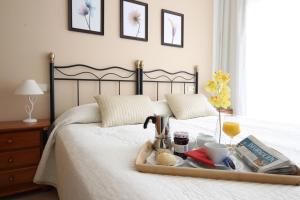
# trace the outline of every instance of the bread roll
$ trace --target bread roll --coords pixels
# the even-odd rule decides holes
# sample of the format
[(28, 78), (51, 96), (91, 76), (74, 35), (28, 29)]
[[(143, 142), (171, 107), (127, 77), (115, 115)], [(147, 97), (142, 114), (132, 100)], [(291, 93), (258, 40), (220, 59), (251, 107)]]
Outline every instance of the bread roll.
[(160, 153), (159, 153), (156, 158), (156, 161), (158, 165), (173, 166), (176, 164), (176, 157), (174, 155), (164, 152)]
[(157, 149), (155, 152), (155, 157), (156, 159), (158, 154), (159, 155), (161, 153), (167, 153), (172, 154), (172, 152), (168, 149)]

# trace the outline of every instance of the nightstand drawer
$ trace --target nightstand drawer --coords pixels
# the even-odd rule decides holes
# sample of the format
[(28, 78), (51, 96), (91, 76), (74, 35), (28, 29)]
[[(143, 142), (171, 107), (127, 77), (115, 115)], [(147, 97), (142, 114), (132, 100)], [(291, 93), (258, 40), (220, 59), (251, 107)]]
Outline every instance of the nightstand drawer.
[(40, 148), (34, 148), (32, 149), (27, 149), (16, 151), (8, 152), (4, 152), (0, 153), (0, 170), (9, 169), (20, 167), (28, 166), (33, 165), (37, 165), (39, 161), (40, 157)]
[(4, 171), (0, 172), (0, 188), (3, 187), (11, 186), (20, 184), (25, 183), (31, 183), (35, 174), (36, 170), (36, 167), (29, 167), (31, 168), (17, 169), (19, 170)]
[(36, 131), (24, 131), (0, 134), (0, 150), (5, 150), (22, 148), (31, 147), (35, 147), (40, 145), (41, 141), (40, 131), (38, 130)]

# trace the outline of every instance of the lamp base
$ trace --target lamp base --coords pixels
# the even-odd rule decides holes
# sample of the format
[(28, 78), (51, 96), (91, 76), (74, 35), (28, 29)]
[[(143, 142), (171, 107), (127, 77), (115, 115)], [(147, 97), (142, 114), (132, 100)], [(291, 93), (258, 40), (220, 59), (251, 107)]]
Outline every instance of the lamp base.
[(23, 121), (23, 122), (28, 123), (36, 123), (37, 121), (37, 119), (32, 118), (28, 118), (24, 120)]

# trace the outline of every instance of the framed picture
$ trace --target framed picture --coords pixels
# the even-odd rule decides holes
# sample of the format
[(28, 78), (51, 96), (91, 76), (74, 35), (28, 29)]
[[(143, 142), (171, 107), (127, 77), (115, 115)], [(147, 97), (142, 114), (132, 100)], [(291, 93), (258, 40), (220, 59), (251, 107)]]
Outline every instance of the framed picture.
[(130, 39), (144, 41), (148, 41), (148, 4), (141, 2), (140, 2), (133, 0), (120, 0), (120, 37)]
[(184, 44), (184, 15), (182, 14), (163, 9), (161, 13), (162, 22), (161, 27), (162, 32), (161, 35), (161, 44), (164, 45), (183, 48)]
[(101, 35), (104, 35), (104, 0), (69, 0), (69, 30), (74, 31), (89, 33)]

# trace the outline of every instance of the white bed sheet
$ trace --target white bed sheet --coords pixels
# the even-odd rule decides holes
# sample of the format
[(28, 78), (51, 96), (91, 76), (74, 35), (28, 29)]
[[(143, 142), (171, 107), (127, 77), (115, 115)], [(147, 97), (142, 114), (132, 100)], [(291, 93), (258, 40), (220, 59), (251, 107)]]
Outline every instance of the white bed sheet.
[[(60, 199), (65, 200), (94, 200), (98, 199), (109, 200), (159, 200), (163, 199), (178, 200), (186, 200), (199, 199), (203, 200), (224, 199), (252, 200), (254, 199), (275, 200), (279, 199), (300, 200), (300, 187), (294, 186), (274, 185), (205, 179), (199, 178), (168, 176), (142, 173), (135, 171), (134, 164), (137, 153), (143, 143), (154, 137), (154, 127), (144, 130), (141, 125), (136, 125), (107, 128), (100, 128), (98, 124), (68, 124), (60, 127), (49, 141), (47, 152), (44, 156), (35, 179), (36, 183), (47, 183), (57, 187)], [(242, 118), (238, 118), (242, 128), (242, 132), (236, 141), (250, 134), (254, 135), (265, 143), (279, 150), (300, 165), (300, 127), (294, 126), (287, 126), (274, 123), (266, 123)], [(171, 131), (182, 130), (189, 131), (194, 139), (196, 133), (201, 132), (215, 134), (216, 117), (206, 117), (182, 121), (170, 119)]]

